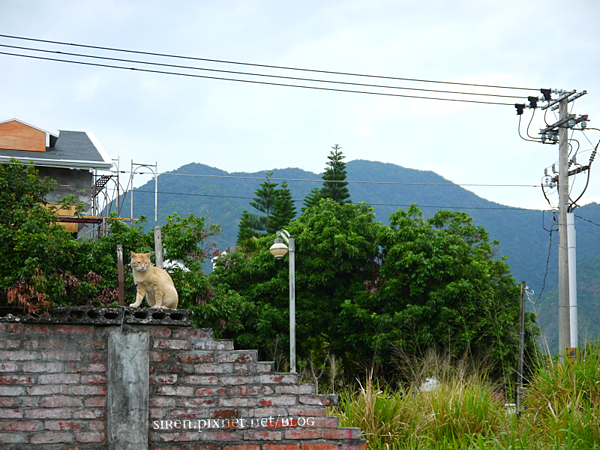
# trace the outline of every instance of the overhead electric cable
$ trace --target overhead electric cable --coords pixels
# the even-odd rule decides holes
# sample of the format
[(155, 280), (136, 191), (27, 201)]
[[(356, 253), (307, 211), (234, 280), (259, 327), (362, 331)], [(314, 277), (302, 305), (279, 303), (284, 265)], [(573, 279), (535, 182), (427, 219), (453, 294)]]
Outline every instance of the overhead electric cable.
[(418, 82), (444, 84), (505, 89), (524, 90), (537, 91), (539, 88), (530, 88), (469, 83), (432, 80), (398, 77), (384, 76), (346, 72), (332, 71), (313, 69), (300, 68), (287, 66), (281, 66), (234, 61), (185, 56), (179, 55), (123, 49), (110, 47), (97, 46), (56, 41), (0, 34), (0, 37), (12, 39), (24, 40), (38, 42), (87, 48), (147, 55), (171, 58), (185, 59), (228, 64), (244, 65), (258, 67), (287, 70), (302, 71), (337, 75), (354, 76)]
[(543, 283), (538, 299), (535, 303), (535, 304), (539, 303), (542, 297), (546, 284), (546, 279), (548, 274), (549, 264), (551, 254), (552, 242), (552, 236), (553, 230), (551, 226), (551, 230), (549, 232), (549, 241), (548, 254), (546, 263), (545, 274), (543, 279)]
[(588, 222), (596, 226), (600, 227), (600, 224), (598, 224), (588, 219), (586, 219), (578, 215), (575, 215), (575, 217), (576, 217), (583, 220)]
[[(441, 209), (445, 208), (452, 209), (463, 209), (486, 210), (511, 210), (534, 211), (538, 211), (533, 209), (506, 206), (496, 207), (479, 207), (459, 206), (437, 205), (416, 205), (420, 208), (437, 208)], [(171, 195), (196, 196), (197, 197), (225, 198), (244, 199), (254, 200), (254, 197), (208, 194), (202, 194), (175, 192), (158, 191), (158, 194)], [(413, 204), (388, 204), (365, 202), (372, 206), (410, 207)], [(135, 193), (144, 193), (155, 194), (154, 190), (135, 189)], [(293, 202), (303, 202), (305, 199), (294, 199)]]
[(468, 92), (440, 90), (397, 86), (371, 84), (309, 78), (295, 77), (247, 72), (233, 71), (217, 69), (161, 63), (146, 61), (116, 58), (107, 57), (77, 53), (64, 52), (51, 50), (0, 44), (0, 47), (11, 48), (19, 50), (23, 50), (72, 56), (78, 57), (121, 62), (174, 68), (179, 69), (185, 69), (223, 73), (238, 75), (242, 75), (301, 81), (335, 84), (367, 87), (372, 88), (379, 88), (439, 93), (504, 98), (521, 98), (521, 96), (516, 96), (486, 93)]
[[(328, 183), (343, 183), (366, 184), (401, 185), (432, 186), (446, 186), (450, 187), (457, 186), (488, 187), (528, 187), (537, 188), (539, 185), (519, 184), (483, 184), (461, 183), (412, 183), (388, 181), (336, 180), (327, 180)], [(189, 174), (184, 174), (165, 172), (156, 174), (159, 175), (171, 176), (194, 177), (217, 178), (239, 179), (258, 180), (265, 180), (261, 177), (230, 175)], [(324, 179), (307, 179), (297, 178), (299, 179), (280, 177), (271, 177), (270, 180), (275, 180), (301, 182), (310, 182), (323, 183)], [(134, 172), (137, 174), (153, 174), (153, 172)], [(119, 171), (119, 173), (132, 173), (129, 171)]]
[[(487, 184), (465, 183), (455, 183), (451, 182), (445, 183), (412, 183), (388, 181), (338, 180), (327, 180), (328, 183), (343, 183), (366, 184), (399, 185), (432, 186), (437, 186), (458, 187), (462, 186), (479, 187), (524, 187), (537, 188), (540, 186), (536, 184)], [(264, 181), (263, 177), (227, 175), (191, 174), (183, 174), (167, 172), (159, 172), (155, 175), (190, 177), (220, 178), (235, 179), (259, 180)], [(311, 179), (276, 177), (270, 179), (275, 180), (301, 182), (309, 182), (322, 183), (325, 181), (321, 178), (315, 179)], [(28, 162), (0, 161), (0, 164), (15, 165), (35, 165)], [(111, 173), (131, 174), (131, 171), (117, 170), (112, 170)], [(140, 172), (136, 171), (135, 175), (154, 175), (154, 172)], [(61, 168), (62, 166), (45, 165), (44, 167), (54, 167)]]
[(444, 98), (386, 93), (382, 92), (375, 92), (330, 88), (314, 86), (299, 85), (240, 79), (193, 74), (163, 71), (139, 68), (86, 62), (60, 59), (29, 55), (18, 54), (6, 52), (0, 52), (0, 54), (25, 58), (61, 62), (82, 65), (109, 68), (118, 69), (179, 76), (227, 81), (276, 86), (338, 92), (363, 94), (396, 97), (435, 100), (471, 103), (509, 106), (513, 106), (513, 103), (489, 102), (473, 100)]

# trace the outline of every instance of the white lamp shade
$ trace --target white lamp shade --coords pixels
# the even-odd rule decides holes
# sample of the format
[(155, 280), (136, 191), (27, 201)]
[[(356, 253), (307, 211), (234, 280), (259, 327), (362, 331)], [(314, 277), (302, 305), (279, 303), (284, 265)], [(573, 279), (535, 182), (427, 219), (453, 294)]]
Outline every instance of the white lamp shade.
[(288, 252), (288, 248), (284, 243), (280, 242), (276, 242), (270, 247), (270, 251), (272, 255), (279, 259), (284, 257), (287, 253)]

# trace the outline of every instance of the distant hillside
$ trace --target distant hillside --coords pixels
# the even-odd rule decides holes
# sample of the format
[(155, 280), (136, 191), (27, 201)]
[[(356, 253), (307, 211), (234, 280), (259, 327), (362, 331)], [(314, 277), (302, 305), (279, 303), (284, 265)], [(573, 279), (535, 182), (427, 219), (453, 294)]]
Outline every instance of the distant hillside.
[[(347, 162), (348, 181), (374, 181), (378, 183), (351, 183), (349, 187), (353, 202), (366, 202), (373, 206), (378, 220), (387, 224), (390, 214), (400, 208), (406, 209), (411, 203), (416, 203), (428, 218), (439, 209), (463, 210), (472, 216), (476, 224), (485, 226), (492, 240), (498, 240), (497, 256), (506, 255), (513, 275), (517, 281), (525, 280), (534, 291), (536, 300), (545, 282), (544, 294), (538, 306), (548, 304), (547, 313), (540, 313), (540, 321), (543, 329), (549, 329), (556, 320), (557, 310), (549, 300), (557, 284), (557, 261), (558, 233), (554, 231), (548, 268), (546, 263), (550, 246), (550, 233), (543, 228), (550, 229), (553, 220), (550, 212), (512, 208), (486, 200), (432, 172), (404, 168), (393, 164), (359, 160)], [(264, 181), (267, 170), (255, 173), (230, 173), (198, 163), (193, 163), (181, 167), (175, 171), (159, 176), (158, 223), (162, 224), (166, 216), (174, 212), (184, 216), (190, 213), (209, 218), (211, 222), (220, 224), (224, 231), (216, 240), (220, 249), (234, 248), (240, 216), (244, 209), (253, 210), (249, 205), (255, 190)], [(577, 259), (582, 271), (589, 271), (591, 277), (600, 278), (594, 268), (600, 254), (600, 214), (600, 204), (590, 204), (576, 210), (577, 244)], [(322, 186), (321, 175), (295, 168), (273, 169), (273, 178), (287, 179), (298, 211), (302, 206), (302, 201), (312, 188)], [(154, 226), (154, 187), (153, 180), (135, 191), (135, 215), (145, 215), (149, 220), (148, 226)], [(588, 292), (580, 288), (580, 303), (592, 302)], [(600, 323), (600, 312), (593, 318)]]

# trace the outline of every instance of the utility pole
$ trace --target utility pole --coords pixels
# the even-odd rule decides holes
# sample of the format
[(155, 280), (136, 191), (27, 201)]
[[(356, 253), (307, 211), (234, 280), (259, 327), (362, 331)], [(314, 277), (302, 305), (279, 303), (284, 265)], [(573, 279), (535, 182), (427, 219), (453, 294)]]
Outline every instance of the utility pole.
[[(583, 193), (573, 201), (570, 197), (569, 188), (569, 177), (589, 170), (595, 155), (594, 151), (587, 166), (580, 166), (575, 163), (575, 152), (571, 161), (569, 161), (569, 129), (584, 131), (587, 125), (588, 115), (577, 116), (568, 113), (568, 104), (588, 93), (584, 90), (583, 92), (541, 89), (542, 97), (528, 97), (529, 105), (521, 104), (515, 104), (518, 116), (522, 115), (526, 107), (536, 109), (538, 101), (548, 103), (540, 109), (559, 109), (559, 117), (558, 121), (540, 130), (540, 138), (524, 139), (519, 126), (519, 133), (523, 139), (544, 144), (559, 144), (559, 167), (558, 176), (550, 177), (546, 169), (541, 189), (558, 187), (559, 200), (558, 206), (559, 212), (559, 234), (558, 269), (559, 299), (558, 324), (559, 328), (558, 347), (561, 362), (565, 361), (565, 353), (578, 345), (577, 326), (577, 308), (575, 266), (575, 237), (572, 210), (577, 207), (576, 203)], [(569, 168), (572, 164), (578, 166), (569, 172)], [(552, 99), (552, 93), (559, 94), (558, 98)], [(550, 202), (544, 190), (545, 198)]]
[[(571, 345), (570, 340), (570, 317), (569, 284), (568, 248), (567, 227), (567, 215), (569, 204), (569, 198), (568, 149), (569, 145), (568, 140), (568, 128), (567, 123), (563, 123), (558, 127), (559, 147), (559, 178), (558, 182), (559, 200), (559, 247), (558, 252), (559, 310), (558, 314), (559, 326), (559, 340), (558, 344), (561, 361), (564, 362), (564, 354)], [(559, 101), (559, 123), (567, 118), (568, 112), (568, 96)]]
[(518, 381), (516, 401), (516, 408), (518, 416), (520, 416), (521, 410), (521, 401), (524, 388), (524, 358), (525, 336), (525, 319), (526, 305), (525, 301), (527, 288), (525, 281), (521, 281), (521, 298), (520, 321), (520, 334), (519, 347), (518, 374), (519, 379)]

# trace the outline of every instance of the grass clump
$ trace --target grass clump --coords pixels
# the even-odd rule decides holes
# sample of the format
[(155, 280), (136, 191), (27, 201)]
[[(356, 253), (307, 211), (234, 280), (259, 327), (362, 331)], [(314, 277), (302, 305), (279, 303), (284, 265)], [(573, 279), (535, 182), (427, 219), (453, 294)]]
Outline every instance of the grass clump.
[(560, 448), (600, 448), (600, 352), (597, 344), (583, 349), (577, 359), (565, 364), (549, 361), (543, 370), (538, 370), (532, 378), (526, 394), (525, 409), (522, 416), (523, 426), (535, 430), (536, 438)]
[(426, 450), (481, 449), (541, 450), (600, 449), (600, 352), (597, 345), (585, 349), (577, 360), (565, 364), (549, 361), (538, 367), (530, 378), (523, 403), (524, 408), (519, 415), (506, 410), (500, 387), (486, 379), (486, 371), (475, 368), (464, 361), (453, 362), (433, 354), (416, 363), (411, 364), (408, 382), (395, 392), (381, 387), (370, 378), (358, 390), (342, 393), (340, 405), (332, 412), (339, 415), (341, 426), (360, 427), (370, 449), (401, 450), (422, 449)]

